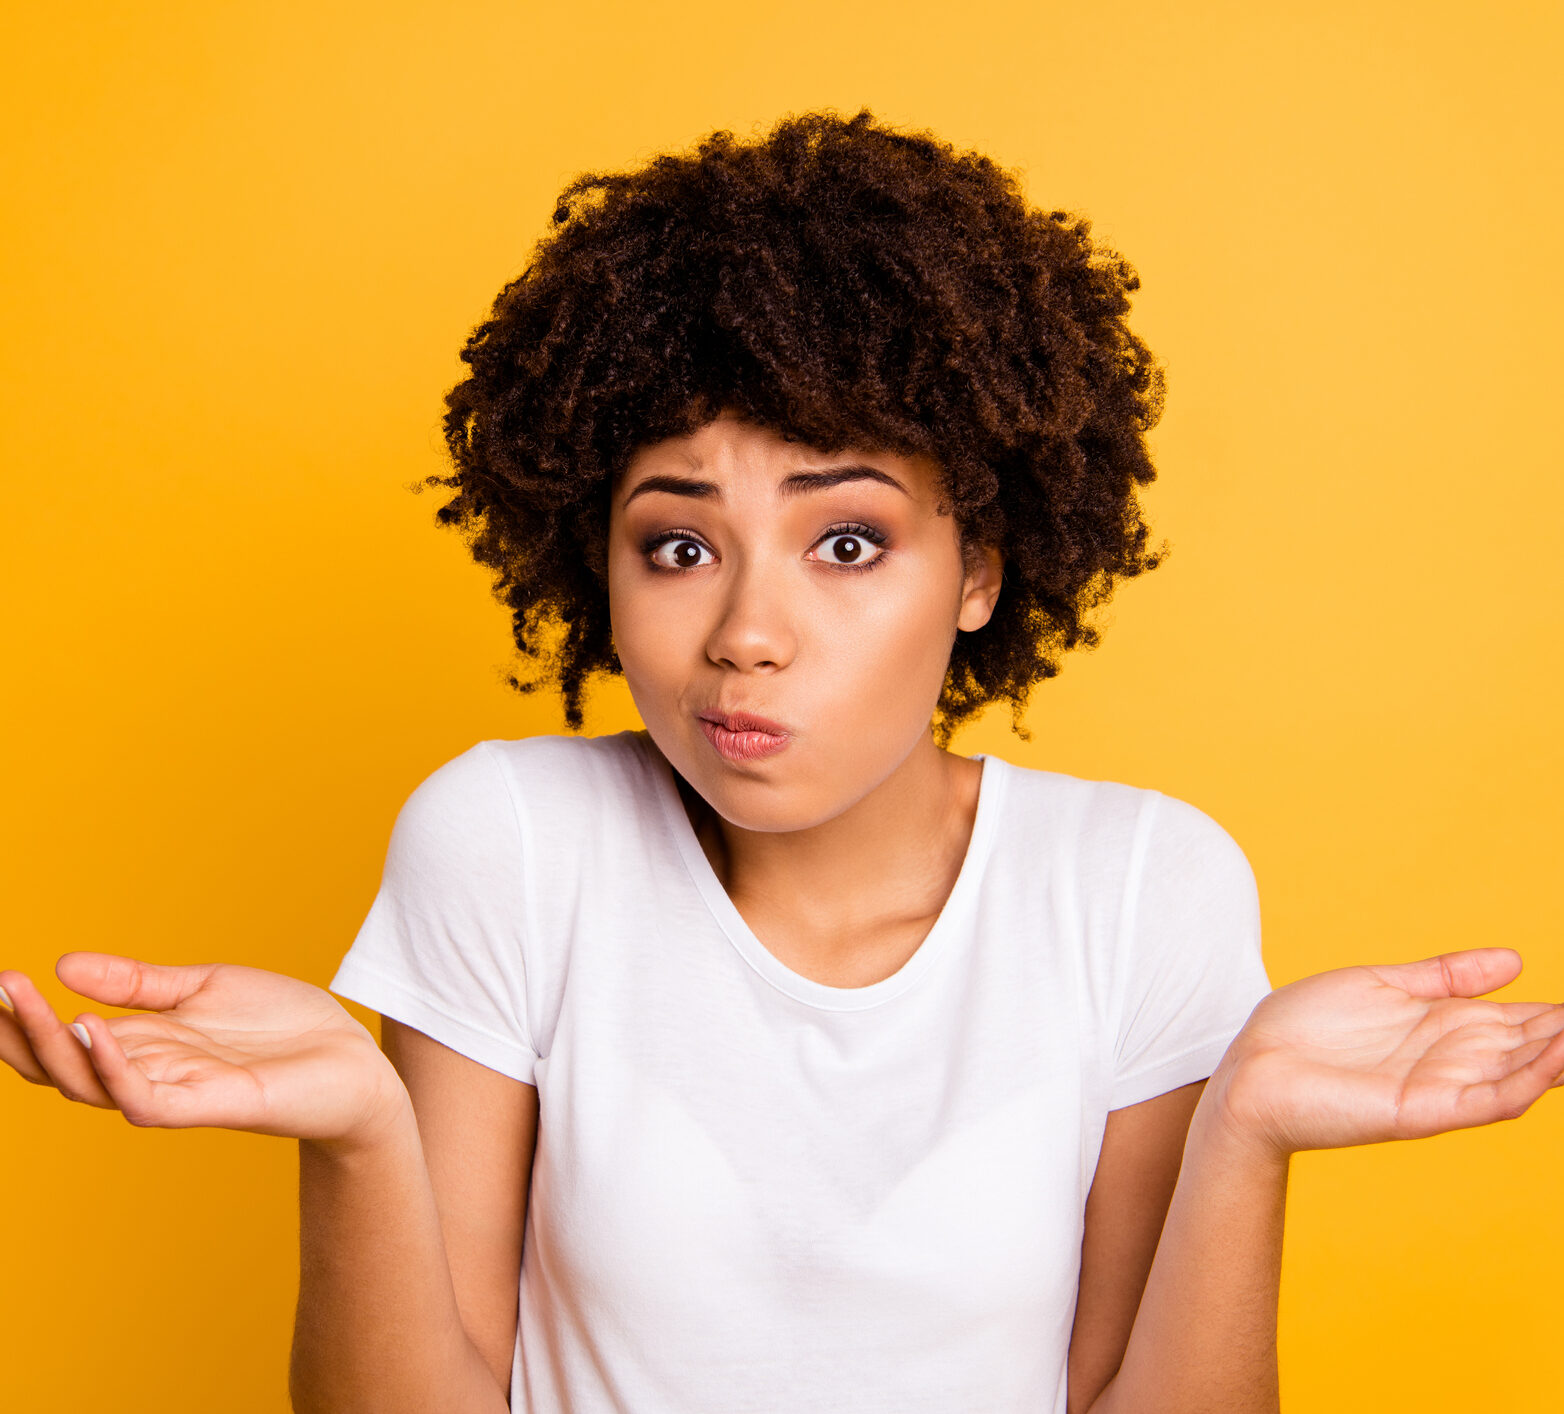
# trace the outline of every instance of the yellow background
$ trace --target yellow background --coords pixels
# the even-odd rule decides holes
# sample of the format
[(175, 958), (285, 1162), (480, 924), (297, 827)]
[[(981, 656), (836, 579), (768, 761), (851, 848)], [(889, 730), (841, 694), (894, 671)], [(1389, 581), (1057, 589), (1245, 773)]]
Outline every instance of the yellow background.
[[(1174, 555), (1114, 603), (1104, 645), (1038, 692), (1024, 745), (996, 712), (956, 743), (1023, 763), (1160, 788), (1199, 804), (1235, 834), (1258, 873), (1272, 979), (1498, 941), (1521, 948), (1529, 970), (1508, 996), (1564, 997), (1558, 882), (1560, 603), (1558, 16), (1553, 5), (798, 3), (781, 5), (36, 4), (1, 21), (3, 140), (5, 741), (3, 965), (29, 969), (69, 1016), (79, 1009), (50, 971), (59, 951), (98, 947), (165, 961), (232, 960), (326, 982), (371, 899), (394, 810), (419, 778), (479, 738), (562, 730), (557, 706), (503, 688), (508, 626), (483, 577), (408, 484), (442, 466), (437, 417), (464, 336), (543, 230), (557, 189), (578, 170), (629, 165), (723, 125), (748, 132), (789, 110), (869, 107), (1017, 167), (1037, 203), (1083, 210), (1143, 275), (1136, 324), (1169, 369), (1152, 514)], [(214, 1131), (143, 1132), (10, 1078), (0, 1085), (1, 1403), (17, 1410), (282, 1411), (295, 1276), (295, 1149), (286, 1141)], [(1292, 1414), (1557, 1408), (1564, 1101), (1552, 1094), (1519, 1123), (1397, 1146), (1301, 1156), (1295, 1163), (1282, 1310), (1282, 1386)], [(631, 723), (623, 692), (605, 692), (588, 718), (591, 732)]]

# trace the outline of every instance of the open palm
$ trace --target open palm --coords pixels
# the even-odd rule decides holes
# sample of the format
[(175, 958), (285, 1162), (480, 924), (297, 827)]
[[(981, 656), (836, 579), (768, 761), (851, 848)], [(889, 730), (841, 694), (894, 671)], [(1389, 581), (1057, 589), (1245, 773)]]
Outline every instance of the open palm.
[(1240, 1125), (1285, 1152), (1416, 1138), (1516, 1117), (1552, 1086), (1564, 1083), (1564, 1006), (1545, 1003), (1499, 1003), (1478, 998), (1518, 977), (1522, 960), (1512, 948), (1486, 948), (1452, 953), (1410, 964), (1350, 967), (1310, 976), (1275, 991), (1261, 1002), (1230, 1049), (1226, 1110)]
[(71, 1099), (121, 1110), (132, 1124), (159, 1127), (211, 1126), (308, 1139), (334, 1139), (358, 1132), (395, 1108), (399, 1086), (372, 1036), (323, 989), (279, 973), (229, 964), (163, 966), (113, 954), (75, 951), (61, 956), (56, 971), (67, 987), (101, 1004), (147, 1009), (137, 1014), (105, 1018), (86, 1012), (77, 1019), (91, 1040), (89, 1048), (65, 1027), (25, 973), (0, 973), (15, 1012), (0, 1012), (0, 1057), (34, 1083), (54, 1085)]

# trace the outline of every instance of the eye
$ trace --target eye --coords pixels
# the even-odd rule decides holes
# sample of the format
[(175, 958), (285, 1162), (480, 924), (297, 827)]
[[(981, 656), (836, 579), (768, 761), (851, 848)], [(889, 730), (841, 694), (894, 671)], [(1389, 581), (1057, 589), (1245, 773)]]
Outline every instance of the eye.
[(711, 552), (697, 540), (687, 534), (679, 532), (665, 532), (648, 543), (644, 548), (654, 566), (659, 569), (677, 571), (701, 567), (704, 563), (711, 563), (712, 559), (702, 560), (701, 555), (711, 556)]
[(844, 568), (867, 568), (883, 558), (885, 536), (871, 527), (859, 524), (832, 527), (816, 545), (823, 552), (817, 557), (821, 562)]

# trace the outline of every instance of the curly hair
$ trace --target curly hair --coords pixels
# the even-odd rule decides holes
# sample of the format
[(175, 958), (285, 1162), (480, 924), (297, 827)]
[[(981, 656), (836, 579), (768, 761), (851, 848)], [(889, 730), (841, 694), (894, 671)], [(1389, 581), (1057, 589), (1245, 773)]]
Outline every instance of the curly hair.
[(783, 118), (765, 138), (746, 142), (718, 130), (688, 154), (660, 156), (637, 172), (581, 175), (562, 192), (549, 232), (461, 351), (470, 372), (447, 394), (444, 432), (455, 471), (427, 481), (454, 491), (437, 518), (463, 531), (474, 558), (494, 571), (520, 653), (543, 671), (510, 682), (524, 692), (551, 680), (562, 692), (568, 726), (579, 731), (588, 677), (617, 671), (606, 588), (608, 507), (614, 481), (640, 446), (691, 432), (725, 410), (826, 453), (852, 447), (931, 457), (940, 469), (942, 509), (955, 515), (963, 547), (997, 546), (1004, 558), (1002, 593), (986, 626), (957, 636), (933, 723), (938, 742), (991, 702), (1008, 701), (1016, 731), (1032, 685), (1057, 673), (1061, 652), (1099, 641), (1088, 617), (1120, 580), (1156, 566), (1135, 490), (1155, 477), (1144, 438), (1161, 413), (1163, 373), (1124, 321), (1139, 277), (1119, 255), (1092, 242), (1085, 217), (1029, 209), (1012, 174), (927, 134), (894, 131), (865, 110), (848, 120), (826, 112)]

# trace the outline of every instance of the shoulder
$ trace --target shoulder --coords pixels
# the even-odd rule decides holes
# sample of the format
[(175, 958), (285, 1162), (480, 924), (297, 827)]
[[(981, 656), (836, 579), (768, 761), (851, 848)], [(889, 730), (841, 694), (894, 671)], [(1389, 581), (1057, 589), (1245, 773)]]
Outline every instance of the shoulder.
[(471, 864), (486, 859), (498, 862), (512, 855), (533, 818), (546, 822), (552, 832), (568, 834), (589, 826), (593, 817), (649, 796), (652, 782), (647, 758), (635, 731), (600, 737), (539, 736), (526, 738), (483, 740), (436, 768), (415, 787), (400, 810), (393, 832), (393, 854), (411, 854), (423, 859), (459, 856)]
[(497, 772), (502, 781), (525, 797), (554, 792), (596, 794), (604, 790), (634, 789), (647, 778), (649, 762), (644, 732), (628, 730), (605, 736), (540, 735), (526, 738), (484, 740), (471, 750), (485, 755), (490, 770)]
[(1119, 782), (1081, 777), (1057, 771), (1021, 765), (991, 754), (988, 758), (1002, 776), (1011, 810), (1026, 814), (1068, 817), (1097, 828), (1110, 828), (1116, 823), (1133, 822), (1161, 796), (1157, 791)]
[(1005, 778), (1007, 830), (1015, 837), (1039, 843), (1052, 839), (1067, 845), (1076, 869), (1088, 876), (1112, 876), (1130, 885), (1147, 872), (1248, 873), (1244, 852), (1226, 828), (1199, 806), (1154, 788), (1027, 767), (997, 758)]
[(414, 789), (407, 803), (421, 813), (471, 812), (513, 797), (523, 801), (542, 798), (561, 806), (574, 796), (589, 800), (605, 788), (631, 787), (646, 775), (647, 757), (640, 743), (641, 733), (627, 731), (600, 737), (545, 735), (514, 739), (485, 739), (436, 768)]

